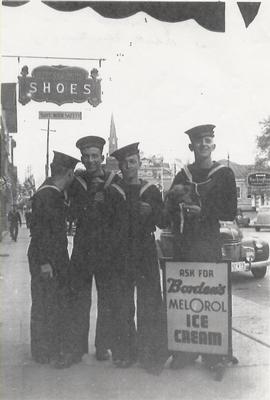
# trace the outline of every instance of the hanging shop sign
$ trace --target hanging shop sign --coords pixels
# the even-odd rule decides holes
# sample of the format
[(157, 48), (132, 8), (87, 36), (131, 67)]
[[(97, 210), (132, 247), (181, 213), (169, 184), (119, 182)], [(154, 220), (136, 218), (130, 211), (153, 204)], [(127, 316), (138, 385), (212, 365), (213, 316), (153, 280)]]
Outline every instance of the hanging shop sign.
[(87, 101), (94, 107), (101, 103), (101, 79), (98, 78), (98, 70), (95, 68), (90, 71), (90, 77), (87, 70), (79, 67), (60, 66), (40, 66), (34, 69), (33, 70), (31, 76), (28, 76), (28, 67), (24, 66), (21, 71), (21, 76), (18, 77), (19, 85), (19, 102), (24, 105), (30, 102), (31, 100), (39, 102), (48, 102), (60, 105), (67, 103), (81, 103)]
[(231, 311), (230, 263), (225, 262), (219, 263), (179, 262), (166, 261), (164, 275), (164, 287), (166, 295), (167, 319), (168, 349), (172, 351), (182, 351), (212, 354), (228, 355), (232, 353)]
[(253, 173), (250, 173), (247, 178), (248, 182), (248, 185), (252, 187), (266, 187), (270, 188), (270, 173), (264, 172), (257, 172)]

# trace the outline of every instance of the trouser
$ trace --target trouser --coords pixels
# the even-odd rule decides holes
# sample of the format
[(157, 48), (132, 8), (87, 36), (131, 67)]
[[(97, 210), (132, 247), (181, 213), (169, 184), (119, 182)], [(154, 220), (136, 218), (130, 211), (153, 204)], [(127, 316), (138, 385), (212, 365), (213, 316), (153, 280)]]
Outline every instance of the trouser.
[(155, 364), (162, 363), (167, 359), (166, 327), (165, 308), (162, 298), (160, 283), (160, 276), (157, 264), (157, 270), (152, 271), (152, 276), (146, 276), (139, 271), (136, 276), (137, 300), (137, 331), (138, 337), (137, 341), (138, 345), (138, 358), (143, 363), (145, 362)]
[(134, 282), (128, 280), (117, 274), (112, 280), (111, 292), (112, 310), (112, 344), (111, 348), (112, 352), (112, 356), (114, 360), (124, 360), (135, 361), (137, 358), (137, 334), (135, 324), (135, 314), (134, 291)]
[(31, 352), (34, 359), (40, 357), (45, 357), (49, 359), (56, 359), (59, 354), (63, 353), (67, 350), (66, 345), (66, 335), (67, 319), (69, 315), (69, 305), (68, 292), (66, 287), (59, 287), (59, 284), (56, 278), (49, 279), (45, 279), (39, 276), (31, 278), (31, 294), (32, 298), (31, 317), (31, 324), (30, 328), (31, 332)]
[[(150, 363), (155, 364), (164, 362), (167, 358), (166, 325), (165, 310), (161, 294), (159, 275), (158, 269), (155, 274), (150, 278), (145, 276), (140, 273), (136, 273), (136, 277), (133, 282), (128, 278), (119, 277), (112, 280), (113, 286), (111, 298), (113, 299), (113, 344), (112, 348), (113, 354), (113, 358), (134, 361), (137, 357), (142, 364)], [(134, 293), (135, 285), (137, 290), (137, 333), (135, 327), (135, 310)]]
[(80, 284), (73, 288), (72, 311), (69, 334), (69, 343), (70, 351), (79, 356), (88, 353), (89, 348), (88, 344), (90, 324), (90, 312), (92, 300), (92, 285), (93, 277), (94, 275), (97, 292), (97, 318), (96, 325), (95, 346), (98, 351), (103, 351), (109, 349), (111, 346), (111, 305), (109, 281), (105, 273), (98, 271), (93, 274), (89, 275), (87, 279), (81, 280)]
[(18, 224), (11, 224), (10, 227), (10, 235), (12, 239), (12, 240), (17, 241), (18, 231)]

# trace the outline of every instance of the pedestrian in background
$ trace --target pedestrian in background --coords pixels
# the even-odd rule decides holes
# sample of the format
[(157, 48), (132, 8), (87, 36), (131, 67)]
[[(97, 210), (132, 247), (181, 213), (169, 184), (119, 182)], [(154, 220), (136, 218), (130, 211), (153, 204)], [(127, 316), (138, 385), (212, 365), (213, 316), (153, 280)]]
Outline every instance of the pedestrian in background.
[(98, 361), (107, 361), (110, 356), (109, 352), (111, 337), (111, 300), (109, 294), (110, 280), (107, 274), (108, 260), (105, 249), (106, 231), (107, 227), (104, 200), (104, 191), (115, 179), (115, 174), (107, 172), (102, 165), (104, 158), (102, 154), (105, 140), (97, 136), (87, 136), (78, 140), (76, 146), (80, 149), (82, 162), (86, 169), (76, 171), (74, 182), (69, 191), (70, 203), (70, 216), (76, 220), (76, 230), (74, 238), (74, 244), (70, 262), (71, 284), (74, 294), (73, 315), (71, 321), (71, 341), (75, 360), (79, 362), (84, 354), (88, 353), (89, 325), (92, 294), (92, 282), (94, 277), (97, 290), (97, 317), (95, 341), (96, 352), (95, 356)]
[[(117, 367), (127, 368), (138, 360), (141, 366), (150, 372), (156, 373), (160, 372), (167, 357), (164, 313), (160, 281), (160, 273), (156, 249), (154, 232), (157, 226), (162, 227), (163, 215), (163, 204), (161, 194), (156, 186), (140, 179), (138, 175), (141, 163), (139, 154), (138, 143), (134, 143), (117, 150), (112, 155), (118, 160), (123, 179), (111, 185), (106, 191), (107, 209), (110, 215), (109, 224), (111, 231), (111, 264), (113, 277), (112, 282), (113, 329), (112, 331), (114, 340), (112, 349), (114, 362)], [(137, 296), (137, 331), (135, 327), (135, 312), (134, 293), (135, 287)]]
[(12, 240), (16, 242), (17, 241), (18, 233), (18, 226), (20, 225), (21, 228), (22, 223), (20, 214), (17, 208), (14, 204), (12, 210), (9, 211), (8, 216), (9, 226), (10, 236)]
[(29, 230), (30, 229), (31, 221), (32, 211), (31, 207), (27, 206), (29, 207), (25, 210), (25, 218), (26, 226)]
[(69, 367), (72, 361), (66, 345), (65, 337), (68, 317), (70, 318), (68, 306), (68, 269), (69, 259), (67, 247), (66, 226), (66, 216), (67, 208), (64, 192), (74, 179), (74, 169), (78, 160), (65, 154), (54, 151), (54, 157), (51, 166), (51, 177), (44, 182), (33, 196), (32, 207), (32, 215), (30, 228), (31, 238), (28, 255), (31, 278), (31, 294), (32, 298), (31, 317), (31, 351), (33, 359), (39, 363), (51, 363), (57, 367)]
[[(167, 195), (166, 205), (174, 234), (174, 258), (181, 261), (214, 262), (221, 261), (221, 241), (219, 220), (234, 220), (237, 209), (237, 196), (235, 178), (231, 169), (212, 160), (212, 153), (215, 149), (214, 136), (214, 125), (199, 125), (185, 132), (190, 138), (189, 149), (194, 152), (195, 162), (185, 167), (177, 174)], [(174, 370), (194, 362), (198, 355), (194, 353), (180, 352), (174, 354), (171, 365)], [(206, 354), (203, 358), (209, 367), (214, 367), (220, 360), (220, 356)]]

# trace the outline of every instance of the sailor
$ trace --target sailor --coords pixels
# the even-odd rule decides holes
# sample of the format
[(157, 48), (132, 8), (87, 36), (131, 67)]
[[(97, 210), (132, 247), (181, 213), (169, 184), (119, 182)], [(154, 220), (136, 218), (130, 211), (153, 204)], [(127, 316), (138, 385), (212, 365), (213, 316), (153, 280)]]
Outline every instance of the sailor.
[(92, 282), (94, 277), (97, 290), (97, 317), (95, 343), (96, 351), (95, 356), (98, 361), (105, 361), (109, 359), (110, 355), (108, 351), (110, 347), (111, 304), (108, 292), (110, 280), (107, 273), (109, 262), (107, 255), (106, 231), (107, 227), (104, 200), (104, 191), (116, 178), (114, 172), (107, 172), (102, 164), (104, 157), (102, 153), (105, 142), (103, 138), (96, 136), (87, 136), (77, 140), (76, 145), (81, 153), (81, 160), (86, 170), (77, 170), (74, 181), (69, 190), (70, 203), (70, 217), (76, 221), (76, 229), (70, 267), (71, 279), (71, 284), (74, 293), (73, 316), (71, 322), (71, 338), (74, 357), (78, 363), (84, 354), (88, 352), (89, 324), (92, 295)]
[[(128, 367), (138, 360), (142, 367), (151, 372), (161, 372), (166, 356), (164, 313), (160, 282), (160, 272), (157, 257), (154, 234), (156, 226), (163, 227), (163, 204), (161, 194), (156, 186), (139, 178), (139, 171), (141, 164), (138, 147), (139, 143), (133, 143), (116, 151), (110, 155), (117, 159), (122, 173), (122, 180), (111, 185), (106, 192), (108, 204), (108, 209), (111, 209), (109, 224), (111, 231), (111, 249), (113, 256), (113, 288), (114, 295), (112, 295), (114, 331), (113, 358), (115, 365), (122, 368)], [(135, 328), (135, 315), (134, 292), (135, 286), (137, 293), (137, 332)]]
[[(220, 226), (219, 220), (234, 220), (237, 209), (237, 194), (234, 173), (230, 168), (212, 160), (212, 154), (215, 149), (214, 134), (215, 125), (209, 124), (197, 126), (184, 132), (189, 136), (190, 141), (189, 148), (194, 154), (195, 159), (194, 163), (183, 167), (176, 176), (166, 198), (166, 208), (169, 214), (174, 238), (174, 259), (183, 261), (216, 262), (221, 261), (221, 239), (219, 230)], [(197, 358), (196, 354), (182, 352), (173, 356), (171, 367), (177, 369), (191, 363)], [(218, 361), (218, 357), (212, 356), (204, 357), (211, 366)]]
[(51, 363), (57, 367), (66, 367), (71, 365), (65, 341), (65, 335), (68, 313), (68, 269), (69, 259), (67, 247), (66, 228), (66, 214), (67, 208), (65, 191), (72, 182), (74, 177), (74, 169), (79, 160), (62, 153), (54, 151), (54, 156), (51, 166), (51, 176), (39, 188), (32, 198), (32, 212), (30, 229), (31, 239), (28, 255), (31, 278), (31, 294), (32, 298), (31, 317), (31, 351), (33, 359), (39, 363)]

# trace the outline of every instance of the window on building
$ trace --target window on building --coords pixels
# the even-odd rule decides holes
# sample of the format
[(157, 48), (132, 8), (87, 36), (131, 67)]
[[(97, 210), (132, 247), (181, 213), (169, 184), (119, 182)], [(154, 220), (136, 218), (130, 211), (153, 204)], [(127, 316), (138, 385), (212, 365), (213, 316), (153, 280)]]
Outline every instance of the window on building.
[(237, 198), (240, 199), (241, 197), (241, 188), (238, 186), (236, 187), (237, 191)]

